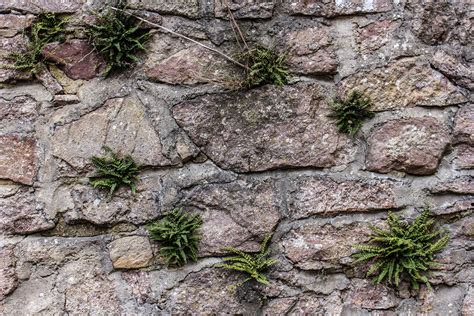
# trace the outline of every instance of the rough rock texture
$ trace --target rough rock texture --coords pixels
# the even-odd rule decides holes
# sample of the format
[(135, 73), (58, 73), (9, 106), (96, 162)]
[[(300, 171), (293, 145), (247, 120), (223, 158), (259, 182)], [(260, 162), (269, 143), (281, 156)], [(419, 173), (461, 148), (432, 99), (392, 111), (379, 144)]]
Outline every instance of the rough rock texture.
[(147, 267), (153, 257), (150, 243), (147, 237), (135, 236), (125, 237), (115, 240), (109, 245), (110, 251), (110, 258), (115, 269), (131, 269)]
[(32, 138), (13, 135), (8, 135), (4, 136), (0, 136), (0, 178), (7, 179), (20, 183), (30, 185), (34, 182), (37, 170), (37, 151), (36, 140)]
[(309, 74), (318, 75), (332, 73), (336, 71), (338, 64), (331, 36), (327, 28), (313, 27), (292, 32), (287, 36), (288, 58), (288, 65), (292, 72), (303, 74)]
[[(153, 33), (138, 63), (129, 70), (103, 77), (104, 62), (88, 43), (84, 29), (110, 0), (0, 0), (0, 315), (338, 315), (472, 315), (474, 303), (473, 196), (474, 138), (472, 9), (469, 1), (365, 0), (127, 0), (130, 9), (139, 16), (188, 37), (191, 41), (149, 25)], [(354, 245), (369, 241), (370, 225), (383, 226), (390, 210), (406, 220), (414, 218), (428, 204), (437, 226), (449, 232), (449, 245), (435, 257), (440, 264), (429, 275), (433, 290), (423, 286), (415, 292), (405, 280), (396, 288), (388, 284), (375, 285), (366, 277), (367, 265), (353, 262)], [(167, 267), (159, 254), (161, 244), (152, 240), (146, 226), (176, 207), (202, 216), (198, 260), (181, 267)], [(286, 86), (265, 85), (249, 89), (237, 89), (245, 71), (227, 59), (198, 45), (203, 44), (236, 58), (244, 49), (232, 27), (229, 10), (235, 18), (249, 46), (264, 45), (286, 55), (290, 77)], [(46, 66), (37, 74), (12, 69), (11, 52), (24, 52), (28, 44), (23, 32), (41, 12), (57, 12), (69, 17), (65, 42), (48, 44), (43, 50)], [(108, 198), (107, 191), (92, 188), (88, 178), (96, 174), (89, 158), (105, 154), (104, 144), (122, 155), (130, 154), (141, 167), (135, 195), (125, 186)], [(231, 247), (255, 253), (266, 235), (271, 235), (270, 254), (279, 261), (267, 271), (269, 285), (250, 282), (235, 291), (231, 286), (245, 280), (245, 274), (216, 267)], [(329, 106), (335, 97), (343, 97), (356, 88), (372, 99), (374, 114), (352, 138), (337, 131)]]
[[(328, 117), (329, 111), (326, 98), (327, 90), (324, 86), (311, 84), (299, 84), (280, 88), (266, 86), (260, 90), (237, 94), (207, 96), (177, 105), (173, 109), (173, 116), (205, 154), (222, 168), (240, 172), (259, 171), (285, 167), (329, 167), (350, 162), (353, 158), (354, 148), (349, 139), (339, 134)], [(273, 103), (272, 107), (268, 106), (269, 102)]]
[(429, 174), (435, 172), (444, 151), (450, 140), (449, 132), (442, 122), (430, 117), (422, 117), (420, 118), (401, 119), (390, 121), (372, 131), (368, 139), (368, 151), (366, 161), (366, 167), (369, 170), (385, 173), (396, 170), (418, 175)]
[(293, 262), (295, 266), (305, 270), (340, 269), (343, 264), (350, 262), (350, 256), (354, 251), (351, 246), (355, 243), (362, 243), (368, 239), (367, 234), (370, 231), (367, 226), (362, 223), (353, 223), (346, 225), (332, 225), (328, 223), (315, 221), (293, 229), (284, 236), (282, 243), (283, 252), (287, 258)]
[(289, 188), (288, 207), (291, 216), (295, 218), (302, 218), (314, 215), (323, 215), (348, 212), (364, 212), (374, 210), (389, 209), (397, 206), (395, 199), (395, 192), (393, 183), (386, 181), (378, 181), (374, 180), (366, 181), (335, 181), (329, 178), (309, 177), (301, 177), (290, 182)]
[(105, 62), (102, 58), (87, 41), (79, 40), (72, 40), (64, 43), (52, 43), (43, 47), (42, 53), (46, 59), (64, 67), (65, 74), (72, 79), (91, 79), (100, 74), (100, 72), (104, 70), (105, 66)]
[(329, 17), (340, 15), (347, 15), (361, 13), (369, 13), (384, 12), (393, 8), (393, 0), (345, 0), (323, 1), (323, 2), (316, 0), (284, 0), (287, 9), (290, 14), (299, 15), (324, 16)]
[(374, 104), (373, 110), (380, 111), (415, 106), (419, 105), (424, 106), (446, 106), (464, 103), (468, 100), (463, 90), (453, 84), (445, 77), (440, 73), (432, 69), (428, 63), (419, 58), (404, 58), (391, 63), (383, 68), (378, 68), (371, 70), (360, 72), (343, 80), (341, 87), (341, 92), (346, 94), (352, 90), (358, 90), (370, 97)]
[(266, 181), (259, 183), (238, 182), (229, 184), (213, 184), (199, 187), (191, 191), (182, 203), (185, 209), (194, 210), (202, 216), (204, 223), (201, 229), (202, 240), (200, 246), (200, 255), (220, 254), (225, 253), (224, 247), (233, 247), (244, 250), (257, 251), (262, 237), (271, 233), (278, 223), (281, 217), (281, 202), (274, 181)]

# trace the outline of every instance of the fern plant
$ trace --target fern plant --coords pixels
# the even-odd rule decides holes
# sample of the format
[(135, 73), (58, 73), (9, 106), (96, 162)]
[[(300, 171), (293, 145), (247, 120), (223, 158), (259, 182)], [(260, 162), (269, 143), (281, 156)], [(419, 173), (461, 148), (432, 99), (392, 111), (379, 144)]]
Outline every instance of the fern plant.
[(352, 136), (358, 132), (362, 126), (365, 119), (373, 118), (374, 113), (369, 110), (371, 103), (370, 99), (366, 97), (359, 91), (355, 90), (350, 93), (347, 99), (343, 100), (336, 98), (331, 105), (332, 113), (328, 116), (334, 119), (337, 127), (340, 132), (348, 134)]
[(133, 17), (125, 12), (126, 6), (121, 0), (117, 6), (118, 10), (109, 9), (103, 15), (99, 16), (97, 23), (88, 27), (86, 31), (90, 41), (101, 55), (103, 56), (107, 64), (104, 74), (107, 76), (111, 71), (128, 68), (139, 61), (137, 54), (141, 51), (145, 51), (144, 45), (149, 39), (151, 35), (148, 29), (141, 28), (141, 21), (138, 21)]
[(286, 54), (279, 54), (274, 50), (258, 45), (253, 49), (249, 50), (240, 57), (243, 63), (247, 65), (248, 69), (244, 83), (248, 88), (259, 86), (265, 84), (272, 84), (280, 86), (286, 84), (289, 78), (288, 69), (286, 65)]
[(202, 226), (202, 220), (199, 214), (190, 214), (185, 212), (181, 209), (174, 209), (166, 214), (162, 220), (151, 223), (147, 227), (152, 239), (161, 242), (160, 254), (166, 261), (168, 265), (182, 266), (189, 261), (197, 261), (198, 245), (200, 238), (196, 231)]
[(132, 194), (136, 194), (136, 181), (138, 180), (139, 168), (130, 155), (121, 158), (108, 147), (104, 146), (103, 148), (108, 156), (102, 157), (92, 156), (91, 161), (96, 169), (98, 174), (94, 177), (90, 179), (90, 182), (94, 188), (109, 189), (109, 198), (122, 186), (126, 186), (130, 187)]
[(367, 276), (377, 274), (374, 279), (375, 284), (387, 280), (389, 284), (399, 285), (401, 279), (404, 277), (408, 278), (414, 289), (418, 289), (420, 281), (430, 287), (426, 273), (438, 264), (434, 261), (434, 255), (441, 250), (447, 245), (449, 237), (443, 230), (434, 230), (434, 220), (429, 219), (430, 210), (427, 208), (411, 223), (402, 222), (399, 217), (390, 212), (387, 220), (388, 230), (384, 230), (374, 226), (370, 226), (373, 233), (370, 238), (369, 244), (354, 246), (361, 251), (355, 254), (356, 262), (370, 260), (372, 264), (367, 272)]
[(247, 278), (232, 287), (236, 288), (251, 280), (254, 280), (265, 285), (270, 284), (264, 272), (270, 267), (278, 262), (275, 258), (269, 258), (269, 254), (268, 243), (271, 239), (271, 235), (268, 235), (263, 241), (261, 245), (260, 250), (257, 254), (247, 253), (236, 249), (232, 247), (225, 248), (225, 250), (229, 251), (235, 255), (223, 259), (224, 263), (216, 265), (216, 267), (225, 268), (242, 272), (246, 274)]
[(56, 41), (62, 41), (66, 38), (64, 32), (68, 19), (59, 17), (56, 13), (43, 13), (38, 15), (34, 23), (28, 28), (24, 30), (24, 34), (28, 39), (28, 43), (25, 52), (14, 52), (9, 55), (9, 59), (13, 61), (13, 65), (12, 68), (21, 71), (30, 72), (34, 75), (38, 74), (43, 66), (42, 48), (47, 44)]

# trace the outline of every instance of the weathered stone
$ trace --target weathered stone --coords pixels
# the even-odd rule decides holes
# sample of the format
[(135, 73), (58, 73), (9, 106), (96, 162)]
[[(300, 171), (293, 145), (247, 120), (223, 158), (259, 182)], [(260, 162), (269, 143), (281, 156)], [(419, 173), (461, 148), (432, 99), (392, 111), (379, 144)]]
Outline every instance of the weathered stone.
[(342, 309), (342, 303), (338, 293), (335, 292), (330, 295), (322, 298), (314, 294), (306, 293), (299, 297), (298, 301), (291, 309), (287, 315), (293, 316), (304, 315), (341, 315)]
[(336, 71), (338, 63), (331, 37), (327, 28), (317, 27), (313, 27), (292, 32), (287, 35), (288, 58), (287, 61), (290, 71), (292, 72), (304, 74), (311, 74), (315, 75), (333, 73)]
[(198, 46), (188, 48), (184, 49), (163, 60), (156, 64), (152, 63), (147, 63), (145, 73), (150, 80), (172, 84), (176, 84), (191, 85), (201, 83), (216, 82), (214, 83), (226, 84), (225, 79), (231, 76), (225, 69), (232, 69), (230, 65), (215, 54), (206, 49)]
[(294, 306), (297, 299), (292, 297), (288, 297), (290, 298), (278, 298), (272, 299), (265, 305), (263, 310), (262, 313), (264, 315), (287, 315), (288, 311)]
[(58, 13), (73, 13), (80, 9), (87, 0), (63, 0), (59, 1), (51, 0), (19, 0), (3, 0), (0, 4), (0, 11), (16, 10), (25, 11), (33, 13), (41, 13), (45, 12)]
[(273, 181), (257, 182), (250, 182), (238, 181), (233, 183), (223, 184), (213, 184), (201, 186), (191, 191), (181, 204), (186, 210), (202, 214), (203, 224), (200, 230), (202, 238), (200, 242), (200, 256), (208, 255), (223, 254), (227, 252), (223, 247), (232, 247), (249, 251), (258, 251), (261, 238), (271, 233), (281, 219), (279, 198)]
[(464, 142), (474, 144), (474, 106), (465, 106), (460, 109), (456, 114), (454, 124), (454, 132), (453, 130), (454, 137), (457, 142)]
[(110, 256), (114, 268), (119, 269), (131, 269), (147, 267), (150, 263), (153, 256), (150, 243), (147, 237), (135, 236), (131, 236), (129, 237), (125, 237), (115, 240), (109, 245), (110, 249)]
[(20, 33), (24, 29), (28, 27), (31, 23), (33, 19), (32, 15), (5, 14), (0, 14), (0, 37), (12, 37)]
[(453, 204), (446, 207), (438, 207), (434, 209), (432, 209), (432, 212), (437, 215), (441, 215), (452, 214), (460, 213), (466, 211), (473, 210), (474, 208), (474, 199), (466, 199), (468, 200), (463, 200), (457, 201)]
[(293, 15), (303, 15), (320, 16), (331, 17), (341, 15), (346, 15), (385, 12), (391, 10), (393, 7), (393, 0), (338, 0), (323, 1), (317, 0), (285, 0), (284, 3), (289, 13)]
[(66, 75), (72, 79), (91, 79), (100, 74), (105, 69), (105, 61), (87, 41), (81, 40), (72, 40), (62, 43), (51, 43), (44, 46), (42, 50), (42, 53), (46, 59), (54, 62), (62, 66)]
[(389, 121), (372, 131), (368, 139), (368, 151), (366, 159), (366, 169), (383, 173), (387, 173), (391, 171), (400, 171), (412, 174), (421, 175), (430, 174), (435, 172), (441, 159), (445, 149), (450, 141), (450, 135), (448, 129), (443, 123), (436, 119), (431, 117), (422, 117), (418, 118), (412, 118), (400, 119)]
[(458, 286), (450, 287), (443, 286), (434, 291), (424, 289), (424, 293), (420, 293), (420, 297), (424, 299), (418, 313), (428, 313), (436, 315), (460, 315), (460, 311), (462, 307), (463, 299), (466, 293), (466, 288)]
[(260, 1), (246, 0), (214, 0), (214, 4), (215, 16), (219, 18), (228, 17), (228, 10), (229, 8), (235, 18), (239, 19), (242, 18), (263, 18), (263, 19), (272, 17), (273, 12), (275, 4), (275, 0), (264, 0)]
[(453, 84), (444, 76), (430, 67), (428, 63), (422, 59), (409, 57), (400, 59), (393, 62), (382, 68), (377, 68), (372, 70), (362, 71), (350, 76), (343, 80), (340, 89), (341, 94), (347, 94), (352, 90), (358, 90), (371, 98), (373, 105), (373, 110), (379, 111), (416, 106), (446, 106), (459, 104), (469, 101), (462, 90)]
[(326, 177), (305, 177), (303, 176), (291, 181), (289, 187), (288, 208), (292, 218), (305, 218), (313, 215), (349, 212), (363, 212), (386, 209), (396, 207), (394, 186), (392, 182), (375, 180), (363, 181), (359, 180), (339, 181), (335, 181)]
[[(103, 245), (100, 238), (95, 239), (89, 238), (52, 238), (32, 237), (24, 239), (15, 247), (16, 269), (19, 278), (22, 282), (16, 291), (8, 296), (0, 307), (0, 313), (5, 314), (23, 314), (21, 315), (74, 313), (83, 314), (109, 314), (111, 310), (118, 313), (122, 312), (121, 305), (118, 300), (113, 283), (108, 279), (106, 267), (103, 263), (107, 262), (103, 253)], [(17, 302), (24, 302), (20, 306)]]
[(58, 210), (65, 212), (64, 217), (66, 223), (71, 224), (78, 222), (89, 222), (98, 225), (112, 225), (125, 222), (129, 222), (135, 224), (143, 224), (159, 216), (160, 212), (158, 197), (160, 186), (156, 179), (145, 179), (137, 183), (137, 194), (132, 196), (129, 188), (124, 187), (118, 190), (113, 199), (108, 199), (105, 191), (100, 191), (89, 186), (77, 185), (71, 188), (71, 192), (69, 198), (73, 206), (71, 209), (64, 200), (64, 210)]
[(80, 86), (85, 82), (82, 80), (73, 80), (70, 78), (61, 70), (55, 65), (51, 64), (53, 65), (49, 65), (49, 68), (50, 72), (63, 88), (64, 89), (64, 93), (71, 94), (76, 94), (79, 90)]
[(349, 304), (368, 309), (387, 309), (392, 308), (398, 305), (399, 301), (395, 295), (394, 290), (380, 284), (375, 285), (366, 280), (359, 280), (357, 279), (352, 281), (353, 285), (353, 289), (347, 293), (347, 296), (345, 300), (345, 304)]
[(343, 273), (335, 274), (321, 275), (320, 272), (316, 273), (305, 271), (298, 271), (294, 269), (289, 272), (278, 273), (278, 278), (283, 279), (290, 284), (301, 288), (305, 290), (305, 292), (309, 291), (313, 292), (317, 294), (321, 294), (328, 295), (337, 290), (344, 290), (350, 285), (350, 281)]
[(166, 302), (166, 312), (174, 314), (185, 314), (189, 313), (198, 314), (252, 314), (260, 308), (261, 301), (257, 303), (251, 302), (239, 301), (237, 296), (231, 286), (241, 281), (243, 276), (237, 273), (229, 273), (222, 270), (223, 269), (205, 269), (199, 272), (191, 274), (179, 285), (171, 290), (164, 298), (164, 302)]
[(42, 68), (36, 76), (36, 77), (47, 90), (52, 94), (56, 94), (64, 92), (62, 87), (59, 83), (45, 67), (42, 67)]
[(385, 20), (375, 21), (356, 30), (356, 42), (358, 46), (359, 51), (363, 53), (369, 53), (377, 50), (386, 45), (389, 41), (393, 35), (396, 29), (400, 26), (400, 22), (396, 20), (387, 19)]
[[(135, 95), (126, 98), (110, 99), (105, 105), (73, 122), (57, 128), (52, 138), (53, 155), (62, 159), (75, 168), (82, 169), (89, 165), (89, 159), (93, 156), (99, 156), (103, 154), (101, 147), (105, 145), (123, 154), (131, 154), (139, 165), (158, 166), (172, 165), (180, 163), (181, 159), (177, 152), (178, 148), (173, 148), (174, 152), (169, 153), (163, 150), (161, 140), (167, 135), (159, 135), (152, 126), (151, 120), (147, 118), (142, 104)], [(166, 120), (166, 117), (156, 117), (156, 120)]]
[(431, 190), (431, 192), (436, 193), (445, 193), (468, 194), (474, 194), (474, 178), (471, 176), (460, 176), (462, 177), (455, 178), (437, 183)]
[(465, 297), (464, 298), (462, 307), (461, 311), (461, 315), (464, 316), (474, 315), (474, 287), (470, 287)]
[(337, 226), (331, 224), (314, 221), (291, 230), (284, 236), (281, 244), (284, 253), (287, 258), (293, 262), (295, 266), (304, 270), (316, 270), (332, 268), (340, 268), (347, 260), (355, 250), (352, 248), (354, 244), (361, 244), (369, 239), (370, 230), (365, 223), (355, 223)]
[(33, 98), (26, 96), (19, 96), (8, 100), (0, 99), (0, 134), (23, 133), (21, 132), (28, 133), (34, 131), (34, 125), (39, 115), (38, 110), (39, 104)]
[(10, 58), (10, 54), (14, 52), (20, 52), (24, 50), (26, 45), (25, 43), (25, 39), (22, 35), (18, 35), (10, 38), (4, 38), (0, 37), (0, 83), (13, 82), (21, 80), (28, 80), (32, 78), (31, 72), (21, 71), (14, 69), (14, 61)]
[(79, 103), (80, 102), (79, 98), (75, 95), (67, 94), (63, 94), (65, 95), (55, 95), (54, 98), (53, 102), (55, 106), (63, 106), (63, 105)]
[(36, 140), (29, 137), (22, 137), (13, 135), (0, 136), (0, 179), (7, 179), (24, 184), (32, 185), (36, 177), (37, 165)]
[(466, 43), (469, 41), (469, 34), (472, 33), (469, 18), (470, 7), (468, 2), (460, 1), (447, 2), (445, 1), (425, 1), (411, 0), (407, 2), (407, 11), (412, 11), (414, 16), (411, 18), (412, 24), (412, 32), (425, 43), (431, 45), (442, 44), (448, 41), (460, 40), (461, 42)]
[(13, 253), (13, 247), (5, 245), (0, 248), (0, 301), (2, 301), (5, 297), (7, 295), (15, 290), (18, 285), (18, 279), (15, 273), (15, 259)]
[(133, 9), (141, 9), (153, 11), (163, 14), (180, 15), (192, 18), (198, 18), (202, 14), (201, 1), (199, 0), (175, 0), (171, 1), (165, 0), (129, 0), (127, 4)]
[(43, 211), (42, 206), (36, 201), (35, 194), (26, 188), (21, 188), (15, 185), (2, 185), (0, 188), (0, 232), (7, 234), (24, 234), (47, 230), (54, 227), (54, 222), (47, 218)]
[(269, 85), (259, 89), (254, 89), (244, 93), (219, 95), (209, 95), (179, 104), (172, 109), (173, 115), (179, 124), (206, 155), (222, 168), (242, 172), (259, 171), (287, 167), (329, 167), (350, 162), (353, 158), (355, 149), (351, 139), (338, 133), (334, 124), (327, 116), (329, 111), (326, 99), (329, 92), (322, 85), (302, 83), (292, 86), (277, 87)]
[(462, 169), (470, 169), (474, 168), (474, 146), (467, 144), (462, 144), (456, 147), (456, 155), (455, 164), (457, 168)]
[(438, 50), (432, 58), (431, 63), (434, 67), (446, 76), (451, 79), (458, 84), (468, 89), (473, 90), (474, 88), (474, 65), (465, 63), (460, 59), (441, 50)]

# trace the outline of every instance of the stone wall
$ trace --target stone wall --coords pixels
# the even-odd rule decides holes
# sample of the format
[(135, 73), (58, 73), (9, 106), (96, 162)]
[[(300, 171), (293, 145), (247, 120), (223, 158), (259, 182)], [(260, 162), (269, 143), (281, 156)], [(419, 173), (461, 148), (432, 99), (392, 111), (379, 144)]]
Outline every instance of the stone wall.
[[(264, 0), (258, 1), (232, 0), (230, 7), (250, 42), (276, 46), (278, 50), (287, 52), (292, 81), (284, 87), (269, 86), (231, 93), (226, 88), (227, 79), (240, 71), (224, 59), (190, 42), (156, 30), (140, 63), (129, 72), (104, 79), (99, 75), (104, 63), (79, 33), (62, 44), (51, 44), (49, 70), (31, 81), (31, 75), (4, 68), (0, 69), (0, 266), (0, 315), (64, 315), (154, 315), (163, 313), (296, 315), (323, 313), (334, 315), (399, 314), (474, 315), (473, 223), (474, 109), (470, 92), (474, 85), (472, 8), (467, 0)], [(351, 245), (367, 240), (370, 224), (381, 223), (390, 209), (407, 218), (413, 218), (426, 203), (430, 204), (438, 222), (450, 232), (450, 244), (437, 258), (443, 265), (430, 275), (434, 290), (412, 291), (406, 282), (397, 289), (370, 283), (362, 266), (353, 264)], [(238, 50), (223, 0), (130, 0), (129, 4), (146, 18), (231, 55)], [(181, 268), (167, 268), (158, 256), (159, 245), (149, 240), (144, 224), (177, 206), (199, 213), (204, 220), (199, 261)], [(25, 45), (21, 32), (40, 11), (72, 13), (69, 29), (78, 29), (92, 19), (90, 11), (100, 9), (106, 0), (1, 0), (0, 5), (0, 63), (5, 65), (8, 53)], [(88, 185), (88, 177), (94, 173), (88, 158), (101, 154), (103, 144), (134, 157), (144, 167), (135, 197), (123, 188), (112, 200)], [(249, 285), (234, 293), (230, 288), (241, 276), (215, 268), (227, 245), (250, 251), (256, 250), (264, 235), (274, 232), (270, 247), (279, 262), (270, 273), (270, 286)], [(327, 117), (329, 100), (356, 88), (372, 98), (376, 114), (354, 139), (339, 133)]]

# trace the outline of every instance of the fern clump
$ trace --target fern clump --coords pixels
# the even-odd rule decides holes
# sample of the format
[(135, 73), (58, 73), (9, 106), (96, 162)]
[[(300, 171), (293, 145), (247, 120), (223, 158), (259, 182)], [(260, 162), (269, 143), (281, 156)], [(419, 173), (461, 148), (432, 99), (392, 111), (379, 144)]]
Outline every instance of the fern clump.
[(434, 260), (434, 255), (446, 246), (449, 238), (447, 234), (440, 230), (434, 230), (434, 220), (429, 219), (429, 209), (425, 209), (422, 214), (415, 219), (412, 223), (407, 223), (402, 221), (394, 214), (390, 212), (387, 220), (388, 230), (384, 230), (371, 225), (373, 233), (370, 238), (369, 244), (355, 246), (360, 252), (355, 254), (356, 262), (371, 260), (371, 265), (367, 273), (367, 276), (378, 274), (374, 279), (374, 283), (379, 283), (386, 279), (389, 284), (399, 285), (401, 279), (405, 277), (410, 280), (414, 289), (418, 289), (420, 281), (430, 287), (426, 273), (437, 264)]
[(139, 61), (137, 54), (141, 51), (146, 51), (144, 46), (151, 36), (149, 29), (145, 29), (141, 27), (141, 21), (137, 21), (134, 17), (124, 12), (125, 6), (121, 1), (118, 6), (118, 10), (110, 9), (100, 16), (96, 24), (88, 27), (87, 32), (90, 41), (105, 60), (107, 64), (105, 71), (106, 76), (113, 70), (125, 69), (130, 67), (135, 63)]
[(247, 253), (236, 249), (232, 247), (225, 248), (225, 250), (229, 251), (235, 255), (223, 259), (224, 263), (216, 265), (216, 267), (224, 268), (244, 272), (247, 276), (247, 278), (232, 287), (236, 288), (251, 280), (254, 280), (263, 284), (269, 284), (269, 282), (265, 274), (264, 274), (267, 269), (278, 262), (275, 258), (269, 258), (269, 254), (268, 243), (271, 238), (271, 234), (263, 240), (259, 253), (255, 254)]
[(280, 86), (286, 84), (289, 78), (288, 69), (286, 65), (286, 54), (279, 54), (275, 51), (262, 46), (258, 46), (253, 49), (249, 50), (245, 53), (241, 55), (241, 59), (246, 66), (248, 67), (244, 84), (249, 88), (267, 84), (272, 84)]
[(8, 58), (14, 62), (12, 68), (21, 71), (30, 72), (34, 75), (38, 74), (43, 66), (42, 48), (47, 44), (56, 41), (62, 41), (66, 38), (64, 32), (67, 21), (65, 18), (60, 18), (56, 13), (43, 13), (38, 15), (33, 24), (28, 28), (24, 30), (24, 34), (28, 39), (28, 43), (25, 52), (12, 52)]
[(138, 180), (139, 168), (131, 156), (128, 155), (120, 159), (109, 147), (104, 146), (103, 148), (109, 156), (101, 157), (92, 156), (91, 161), (97, 171), (97, 176), (91, 178), (90, 182), (94, 188), (100, 188), (109, 190), (109, 196), (111, 196), (122, 186), (129, 186), (134, 195), (136, 192), (136, 181)]
[(331, 103), (332, 113), (328, 116), (336, 120), (336, 125), (339, 131), (353, 136), (359, 131), (362, 126), (365, 119), (374, 118), (374, 113), (369, 110), (371, 103), (370, 99), (358, 91), (352, 91), (349, 95), (347, 99), (343, 100), (337, 98)]
[(198, 245), (200, 238), (196, 231), (202, 226), (202, 220), (199, 214), (193, 215), (185, 212), (180, 209), (175, 209), (167, 214), (163, 219), (150, 224), (147, 227), (152, 239), (161, 242), (160, 254), (166, 261), (168, 265), (182, 266), (189, 261), (197, 261)]

